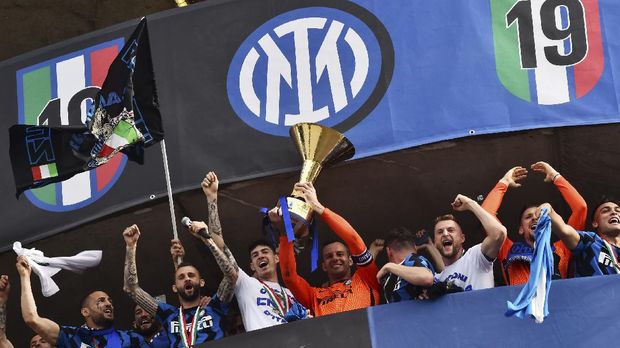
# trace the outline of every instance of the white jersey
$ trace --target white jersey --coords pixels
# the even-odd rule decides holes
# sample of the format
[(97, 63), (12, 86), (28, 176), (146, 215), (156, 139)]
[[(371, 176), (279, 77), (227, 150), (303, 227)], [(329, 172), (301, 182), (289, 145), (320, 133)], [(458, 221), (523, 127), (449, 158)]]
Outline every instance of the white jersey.
[[(263, 284), (257, 279), (248, 275), (239, 267), (237, 282), (235, 286), (235, 293), (243, 321), (246, 331), (251, 331), (276, 325), (287, 322), (278, 311), (273, 308), (278, 306), (272, 306), (271, 300)], [(292, 299), (293, 295), (287, 288), (283, 287), (278, 283), (268, 281), (264, 281), (278, 296), (282, 297), (282, 291), (285, 291), (288, 296)]]
[(465, 291), (485, 289), (494, 287), (493, 265), (493, 261), (489, 261), (484, 255), (481, 250), (481, 244), (478, 244), (466, 251), (465, 254), (454, 263), (445, 267), (444, 271), (436, 275), (436, 279), (440, 281), (452, 280), (457, 287), (459, 287)]

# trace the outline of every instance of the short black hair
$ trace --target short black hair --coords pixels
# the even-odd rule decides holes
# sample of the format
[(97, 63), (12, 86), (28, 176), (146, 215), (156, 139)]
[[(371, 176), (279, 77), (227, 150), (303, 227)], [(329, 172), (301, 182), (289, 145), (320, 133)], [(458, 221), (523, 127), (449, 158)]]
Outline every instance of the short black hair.
[(109, 294), (103, 290), (97, 289), (93, 290), (92, 290), (86, 293), (86, 295), (82, 296), (80, 300), (80, 310), (87, 307), (86, 304), (87, 303), (90, 296), (91, 295), (95, 292), (103, 292), (107, 294), (109, 297)]
[(273, 251), (274, 255), (276, 253), (275, 248), (271, 242), (264, 238), (263, 238), (255, 240), (251, 243), (250, 244), (248, 248), (248, 254), (252, 254), (250, 253), (258, 246), (266, 246)]
[(620, 206), (620, 200), (619, 200), (615, 197), (603, 195), (599, 200), (592, 211), (590, 217), (590, 222), (594, 221), (595, 214), (599, 207), (604, 204), (607, 203), (614, 203)]
[(332, 238), (322, 243), (321, 250), (321, 257), (323, 251), (326, 246), (335, 243), (339, 243), (345, 246), (348, 256), (351, 256), (351, 253), (347, 244), (342, 241), (338, 239)]
[(184, 267), (191, 267), (195, 268), (198, 272), (199, 278), (202, 278), (202, 274), (199, 268), (194, 264), (193, 263), (184, 261), (179, 264), (175, 270), (173, 279), (173, 283), (176, 282), (176, 273), (179, 268)]
[(401, 227), (396, 227), (390, 230), (387, 235), (384, 239), (384, 245), (393, 249), (401, 250), (405, 248), (413, 248), (415, 244), (415, 237), (413, 233), (408, 229), (404, 227), (400, 226)]
[(520, 211), (519, 217), (519, 221), (520, 221), (525, 211), (530, 208), (536, 208), (540, 206), (540, 204), (536, 204), (532, 203), (533, 204), (529, 204), (523, 205)]

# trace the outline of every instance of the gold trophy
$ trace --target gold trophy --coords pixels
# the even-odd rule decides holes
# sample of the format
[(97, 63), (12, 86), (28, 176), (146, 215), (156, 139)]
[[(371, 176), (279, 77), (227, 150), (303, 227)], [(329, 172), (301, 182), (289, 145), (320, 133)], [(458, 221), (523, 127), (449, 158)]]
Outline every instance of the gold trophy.
[[(303, 165), (300, 175), (299, 182), (314, 182), (323, 168), (336, 163), (344, 161), (354, 156), (355, 149), (352, 143), (342, 134), (337, 131), (327, 127), (311, 123), (300, 123), (290, 128), (290, 136), (303, 160)], [(298, 190), (294, 189), (291, 194), (286, 200), (293, 226), (302, 221), (307, 227), (311, 221), (313, 211), (310, 206), (304, 201), (302, 193)], [(308, 229), (304, 227), (296, 237), (302, 237), (308, 234)]]

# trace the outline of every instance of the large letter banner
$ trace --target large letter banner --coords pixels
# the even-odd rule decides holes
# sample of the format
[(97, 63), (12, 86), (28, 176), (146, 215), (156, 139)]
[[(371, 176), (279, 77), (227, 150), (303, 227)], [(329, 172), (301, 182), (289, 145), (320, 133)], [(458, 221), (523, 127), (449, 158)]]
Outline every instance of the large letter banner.
[[(297, 122), (315, 122), (342, 131), (355, 146), (358, 158), (448, 139), (537, 128), (612, 123), (620, 121), (618, 66), (620, 46), (612, 44), (620, 32), (620, 2), (613, 0), (442, 0), (424, 2), (365, 0), (292, 0), (275, 2), (263, 0), (234, 0), (200, 3), (148, 17), (151, 48), (174, 192), (197, 188), (202, 176), (213, 168), (224, 183), (290, 170), (301, 165), (287, 130)], [(2, 129), (16, 123), (35, 125), (76, 125), (83, 122), (108, 66), (137, 22), (132, 21), (11, 59), (0, 64)], [(160, 153), (148, 148), (144, 167), (120, 159), (67, 181), (30, 191), (17, 202), (6, 150), (1, 152), (0, 214), (4, 222), (0, 245), (6, 248), (14, 239), (33, 240), (166, 194)], [(8, 131), (0, 132), (4, 147), (8, 150)]]

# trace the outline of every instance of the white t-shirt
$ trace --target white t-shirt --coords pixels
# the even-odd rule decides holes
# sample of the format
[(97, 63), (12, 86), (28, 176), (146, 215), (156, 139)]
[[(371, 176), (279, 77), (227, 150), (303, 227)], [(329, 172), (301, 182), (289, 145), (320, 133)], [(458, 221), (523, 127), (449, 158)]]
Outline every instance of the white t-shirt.
[[(261, 282), (257, 279), (248, 275), (239, 267), (238, 278), (235, 287), (235, 293), (243, 321), (246, 331), (251, 331), (285, 323), (287, 321), (273, 307), (269, 295)], [(264, 281), (278, 296), (282, 297), (282, 291), (285, 291), (288, 296), (294, 298), (289, 290), (278, 283), (268, 281)]]
[(454, 263), (445, 267), (444, 271), (436, 275), (436, 279), (440, 281), (453, 280), (455, 285), (461, 288), (465, 291), (485, 289), (494, 287), (493, 266), (493, 261), (489, 261), (484, 255), (481, 250), (481, 244), (478, 244), (466, 251), (465, 254)]

